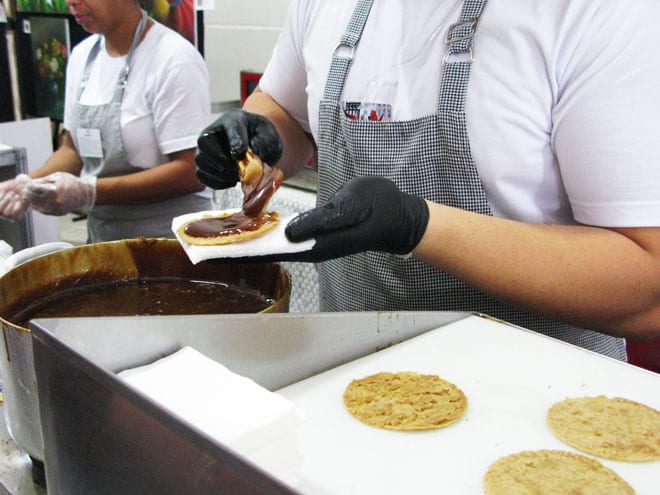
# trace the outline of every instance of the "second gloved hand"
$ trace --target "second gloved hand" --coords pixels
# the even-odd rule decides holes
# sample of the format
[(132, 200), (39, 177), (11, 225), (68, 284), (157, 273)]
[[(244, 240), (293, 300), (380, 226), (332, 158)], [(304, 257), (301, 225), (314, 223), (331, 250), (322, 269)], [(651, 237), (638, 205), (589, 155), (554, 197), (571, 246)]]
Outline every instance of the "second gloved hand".
[(20, 174), (13, 179), (0, 183), (0, 216), (12, 221), (16, 221), (20, 219), (23, 214), (29, 206), (29, 203), (25, 196), (25, 191), (30, 179), (26, 174)]
[(238, 109), (233, 109), (226, 112), (207, 128), (203, 130), (198, 139), (198, 149), (195, 159), (197, 167), (196, 175), (202, 183), (214, 189), (224, 189), (234, 186), (239, 180), (237, 162), (244, 158), (248, 147), (266, 163), (273, 165), (281, 158), (283, 146), (282, 142), (273, 124), (263, 116)]
[(306, 261), (322, 261), (366, 251), (379, 251), (402, 255), (410, 253), (418, 244), (425, 232), (429, 218), (428, 206), (423, 198), (402, 192), (392, 181), (381, 177), (358, 177), (346, 183), (327, 204), (303, 213), (290, 222), (287, 226), (285, 232), (288, 239), (293, 242), (299, 242), (312, 238), (317, 239), (313, 250), (301, 257)]
[(56, 172), (45, 177), (33, 180), (27, 185), (26, 194), (34, 209), (45, 214), (61, 216), (80, 208), (90, 208), (95, 204), (96, 196), (96, 177), (89, 176), (85, 177), (78, 177), (72, 174), (64, 172)]

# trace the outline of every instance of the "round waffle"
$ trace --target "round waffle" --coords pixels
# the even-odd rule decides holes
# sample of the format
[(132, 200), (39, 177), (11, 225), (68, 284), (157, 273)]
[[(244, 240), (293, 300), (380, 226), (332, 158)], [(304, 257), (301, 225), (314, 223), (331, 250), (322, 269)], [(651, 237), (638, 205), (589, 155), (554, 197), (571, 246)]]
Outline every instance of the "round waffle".
[(343, 397), (346, 408), (354, 417), (371, 426), (395, 430), (420, 430), (441, 428), (454, 422), (462, 416), (467, 408), (467, 398), (457, 386), (434, 375), (427, 375), (410, 372), (382, 372), (352, 381), (345, 390)]
[(582, 494), (601, 495), (634, 495), (634, 489), (613, 471), (594, 459), (577, 454), (556, 450), (538, 450), (534, 451), (525, 451), (501, 458), (491, 465), (484, 478), (485, 495), (533, 495), (537, 494), (550, 495)]
[(603, 396), (595, 397), (570, 398), (555, 404), (548, 411), (547, 422), (550, 429), (559, 439), (578, 450), (605, 458), (626, 461), (650, 461), (660, 459), (660, 411), (634, 401), (622, 398), (610, 398)]
[(263, 235), (276, 227), (279, 222), (279, 215), (275, 212), (268, 212), (255, 217), (250, 217), (241, 212), (229, 213), (225, 212), (217, 215), (207, 215), (200, 219), (191, 220), (183, 224), (178, 228), (177, 233), (181, 239), (189, 244), (205, 246), (214, 245), (223, 245), (246, 241)]

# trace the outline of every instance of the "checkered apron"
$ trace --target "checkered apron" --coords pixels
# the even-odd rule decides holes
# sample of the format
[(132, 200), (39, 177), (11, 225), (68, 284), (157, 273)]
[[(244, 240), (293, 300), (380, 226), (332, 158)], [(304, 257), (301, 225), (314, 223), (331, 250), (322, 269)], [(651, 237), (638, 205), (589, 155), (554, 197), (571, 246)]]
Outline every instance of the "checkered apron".
[[(350, 22), (333, 57), (319, 113), (318, 157), (319, 179), (317, 204), (325, 204), (338, 188), (354, 177), (376, 175), (391, 178), (403, 191), (443, 204), (487, 215), (492, 213), (471, 154), (466, 125), (465, 103), (473, 56), (473, 41), (478, 21), (488, 0), (465, 0), (459, 21), (451, 26), (446, 38), (447, 48), (437, 114), (411, 120), (378, 122), (351, 119), (345, 116), (340, 101), (345, 81), (371, 7), (373, 0), (358, 0)], [(623, 340), (526, 313), (484, 294), (452, 276), (418, 260), (377, 252), (367, 252), (319, 263), (320, 301), (322, 311), (448, 310), (483, 313), (621, 360), (627, 359)]]

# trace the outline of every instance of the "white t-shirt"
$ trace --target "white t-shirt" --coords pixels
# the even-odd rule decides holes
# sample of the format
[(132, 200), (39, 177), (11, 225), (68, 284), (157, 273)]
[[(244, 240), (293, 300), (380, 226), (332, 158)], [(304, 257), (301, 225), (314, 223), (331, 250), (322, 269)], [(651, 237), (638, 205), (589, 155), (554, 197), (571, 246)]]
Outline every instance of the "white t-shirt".
[[(168, 161), (167, 154), (196, 147), (199, 134), (211, 121), (211, 109), (208, 72), (204, 60), (194, 46), (179, 34), (156, 22), (147, 33), (134, 52), (128, 82), (124, 92), (121, 108), (121, 125), (122, 141), (129, 163), (136, 167), (147, 169)], [(86, 105), (95, 105), (109, 103), (117, 86), (118, 76), (126, 62), (126, 57), (109, 57), (102, 39), (101, 47), (93, 64), (89, 80), (81, 96), (80, 103)], [(71, 114), (88, 55), (99, 35), (91, 35), (73, 48), (67, 67), (64, 124), (66, 130), (71, 130)]]
[[(601, 226), (660, 226), (660, 57), (653, 55), (654, 47), (660, 47), (660, 2), (653, 0), (489, 0), (479, 24), (474, 49), (474, 60), (466, 108), (472, 153), (494, 215), (523, 221), (568, 224), (578, 222)], [(384, 103), (392, 105), (392, 120), (403, 120), (436, 113), (447, 28), (459, 18), (462, 0), (389, 0), (375, 1), (347, 80), (342, 101)], [(272, 96), (308, 131), (317, 134), (319, 105), (333, 53), (353, 11), (355, 0), (292, 0), (287, 23), (259, 85)]]

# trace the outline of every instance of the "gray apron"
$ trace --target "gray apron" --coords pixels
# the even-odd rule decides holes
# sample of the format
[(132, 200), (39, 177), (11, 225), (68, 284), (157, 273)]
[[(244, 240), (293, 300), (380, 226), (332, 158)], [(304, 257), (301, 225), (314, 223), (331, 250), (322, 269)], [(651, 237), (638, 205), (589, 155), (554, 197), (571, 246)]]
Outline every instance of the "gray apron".
[[(100, 38), (89, 53), (72, 112), (72, 125), (71, 134), (77, 149), (81, 149), (76, 129), (98, 129), (100, 133), (103, 158), (82, 157), (83, 167), (81, 175), (85, 176), (108, 177), (126, 175), (144, 170), (129, 164), (122, 144), (120, 119), (122, 98), (128, 79), (133, 53), (139, 43), (147, 21), (147, 13), (143, 10), (141, 19), (134, 35), (133, 41), (126, 58), (126, 65), (120, 73), (117, 86), (110, 102), (102, 105), (80, 105), (80, 98), (89, 79), (93, 63), (100, 49)], [(171, 228), (172, 218), (180, 214), (212, 208), (210, 200), (195, 194), (191, 194), (161, 202), (144, 204), (120, 205), (95, 205), (87, 214), (88, 242), (96, 242), (138, 237), (174, 237)]]
[[(465, 0), (459, 21), (451, 27), (447, 35), (448, 50), (445, 59), (437, 114), (411, 120), (380, 122), (353, 120), (345, 116), (340, 101), (345, 81), (372, 4), (374, 0), (358, 0), (355, 10), (340, 44), (343, 50), (335, 50), (319, 112), (318, 159), (319, 171), (318, 204), (324, 204), (340, 186), (356, 176), (379, 175), (393, 180), (401, 190), (435, 202), (487, 215), (492, 213), (471, 154), (466, 125), (465, 103), (473, 56), (473, 41), (477, 24), (487, 0)], [(418, 260), (376, 252), (368, 252), (319, 263), (320, 301), (322, 311), (438, 310), (480, 312), (621, 360), (626, 360), (624, 340), (527, 313), (478, 291), (452, 276)]]

